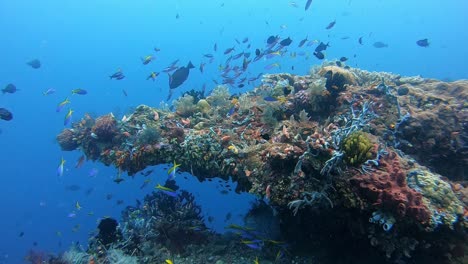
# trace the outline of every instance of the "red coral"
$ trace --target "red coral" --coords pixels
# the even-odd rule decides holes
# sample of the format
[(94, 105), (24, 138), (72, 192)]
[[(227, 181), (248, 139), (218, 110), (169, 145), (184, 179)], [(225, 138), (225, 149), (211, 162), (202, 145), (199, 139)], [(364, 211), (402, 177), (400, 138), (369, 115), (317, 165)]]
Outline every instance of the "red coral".
[(92, 129), (92, 132), (96, 135), (98, 140), (103, 141), (112, 141), (112, 140), (117, 133), (117, 123), (115, 119), (111, 114), (97, 118), (95, 123)]
[(353, 176), (350, 180), (351, 184), (357, 189), (360, 197), (366, 200), (374, 205), (387, 211), (393, 212), (397, 217), (408, 217), (422, 223), (427, 223), (430, 217), (430, 213), (428, 209), (423, 203), (421, 194), (407, 186), (405, 170), (400, 165), (399, 159), (395, 152), (391, 152), (386, 156), (380, 159), (380, 169), (368, 174), (361, 174)]

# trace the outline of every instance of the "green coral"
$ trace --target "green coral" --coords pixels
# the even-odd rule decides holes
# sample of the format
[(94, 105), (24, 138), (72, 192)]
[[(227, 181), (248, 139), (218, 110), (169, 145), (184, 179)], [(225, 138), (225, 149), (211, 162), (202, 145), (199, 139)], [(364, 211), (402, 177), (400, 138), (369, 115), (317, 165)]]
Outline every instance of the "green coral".
[(441, 224), (451, 227), (458, 221), (458, 216), (463, 214), (463, 204), (457, 197), (453, 191), (449, 183), (441, 179), (440, 175), (433, 173), (426, 169), (414, 169), (408, 173), (408, 179), (407, 177), (408, 186), (414, 189), (422, 194), (426, 204), (433, 213), (432, 223), (434, 226)]
[(353, 166), (357, 166), (361, 164), (367, 160), (371, 159), (373, 156), (372, 150), (374, 146), (373, 142), (370, 139), (367, 133), (361, 131), (357, 131), (352, 133), (343, 141), (342, 145), (342, 149), (345, 154), (344, 158), (347, 164)]

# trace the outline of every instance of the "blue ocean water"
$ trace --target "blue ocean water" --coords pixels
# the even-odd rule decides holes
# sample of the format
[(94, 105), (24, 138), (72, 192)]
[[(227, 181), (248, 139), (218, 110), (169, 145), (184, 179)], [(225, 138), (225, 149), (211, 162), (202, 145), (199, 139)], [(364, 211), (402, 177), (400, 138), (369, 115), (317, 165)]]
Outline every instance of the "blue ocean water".
[[(15, 1), (0, 1), (0, 30), (2, 37), (0, 44), (0, 88), (12, 82), (20, 90), (16, 93), (0, 95), (0, 107), (9, 109), (15, 117), (11, 122), (0, 120), (0, 189), (1, 220), (0, 263), (22, 263), (24, 255), (31, 249), (49, 252), (61, 252), (76, 242), (86, 245), (88, 234), (95, 229), (97, 220), (104, 216), (119, 217), (121, 210), (152, 191), (154, 185), (166, 177), (162, 167), (155, 167), (150, 186), (140, 189), (145, 178), (140, 176), (130, 178), (124, 175), (125, 181), (117, 185), (112, 180), (117, 174), (116, 169), (88, 161), (79, 170), (74, 167), (81, 154), (77, 152), (62, 152), (54, 138), (63, 128), (63, 121), (67, 108), (56, 114), (55, 109), (58, 103), (69, 96), (74, 122), (88, 112), (95, 116), (112, 112), (119, 117), (140, 104), (157, 106), (168, 97), (168, 76), (162, 73), (155, 82), (145, 80), (151, 71), (159, 71), (178, 58), (182, 64), (192, 61), (197, 68), (206, 53), (215, 53), (215, 62), (206, 65), (204, 73), (194, 70), (185, 84), (176, 90), (173, 98), (190, 89), (200, 90), (205, 83), (208, 91), (214, 87), (213, 79), (219, 79), (218, 65), (223, 64), (227, 57), (223, 52), (227, 48), (236, 47), (235, 53), (241, 52), (245, 46), (235, 43), (247, 37), (252, 46), (249, 51), (264, 47), (266, 39), (271, 35), (294, 39), (290, 52), (308, 52), (309, 56), (292, 57), (288, 55), (252, 64), (249, 70), (252, 76), (262, 73), (287, 72), (306, 75), (311, 66), (322, 63), (311, 54), (315, 46), (298, 49), (296, 43), (305, 38), (331, 43), (325, 57), (330, 60), (344, 56), (349, 58), (348, 65), (374, 71), (389, 71), (405, 75), (417, 75), (449, 80), (467, 78), (466, 64), (468, 33), (464, 28), (465, 18), (468, 3), (462, 0), (402, 1), (314, 0), (310, 9), (304, 10), (305, 1), (229, 0), (195, 1), (61, 0), (19, 0)], [(196, 194), (207, 216), (215, 218), (208, 225), (222, 232), (226, 214), (232, 212), (232, 222), (240, 221), (253, 197), (237, 194), (221, 195), (215, 182), (199, 182), (179, 174), (177, 180), (180, 185)], [(141, 58), (154, 53), (155, 46), (161, 50), (150, 65), (142, 65)], [(109, 75), (121, 68), (127, 77), (121, 81), (109, 80)], [(62, 156), (66, 161), (64, 176), (57, 178), (56, 170)], [(42, 68), (33, 69), (25, 63), (36, 58), (42, 62)], [(77, 88), (87, 89), (88, 95), (70, 95), (70, 91)], [(429, 39), (430, 46), (426, 48), (416, 46), (416, 40)], [(282, 66), (268, 71), (263, 68), (271, 62), (278, 62)], [(371, 45), (378, 41), (388, 44), (387, 48), (376, 48)], [(49, 88), (57, 89), (54, 94), (47, 96), (41, 94)], [(337, 24), (329, 31), (324, 28), (335, 19)], [(248, 86), (242, 89), (232, 88), (231, 92), (253, 89)], [(92, 170), (97, 171), (97, 175), (89, 176)], [(212, 51), (216, 42), (219, 51)], [(361, 36), (364, 46), (357, 43)], [(81, 210), (76, 209), (77, 202), (82, 206)], [(116, 200), (124, 200), (119, 206)]]

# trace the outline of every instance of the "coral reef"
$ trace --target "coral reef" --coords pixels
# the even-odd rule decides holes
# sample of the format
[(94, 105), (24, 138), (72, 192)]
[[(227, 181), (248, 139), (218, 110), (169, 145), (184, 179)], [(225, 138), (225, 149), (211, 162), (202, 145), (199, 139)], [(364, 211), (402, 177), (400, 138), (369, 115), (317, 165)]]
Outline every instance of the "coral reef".
[[(463, 257), (463, 247), (458, 246), (466, 241), (467, 221), (467, 190), (465, 169), (468, 163), (466, 142), (468, 138), (466, 94), (468, 83), (464, 81), (448, 83), (417, 77), (404, 77), (389, 73), (374, 73), (328, 63), (312, 70), (309, 75), (299, 76), (286, 73), (264, 75), (261, 84), (252, 91), (232, 97), (227, 87), (218, 86), (209, 95), (191, 93), (176, 101), (176, 111), (172, 112), (167, 106), (156, 108), (142, 105), (119, 121), (109, 115), (94, 120), (88, 114), (57, 137), (63, 150), (81, 149), (89, 159), (114, 166), (133, 175), (149, 166), (176, 161), (181, 171), (189, 172), (200, 180), (216, 177), (226, 179), (230, 177), (237, 182), (237, 192), (247, 191), (267, 199), (279, 214), (282, 235), (305, 252), (315, 243), (306, 244), (312, 234), (317, 234), (325, 243), (342, 248), (348, 243), (377, 248), (391, 259), (401, 261), (438, 252), (437, 261), (455, 261)], [(124, 236), (130, 239), (134, 251), (152, 253), (137, 245), (145, 244), (149, 233), (141, 225), (149, 225), (154, 235), (148, 247), (153, 249), (163, 242), (167, 251), (183, 253), (190, 245), (176, 243), (182, 235), (201, 242), (195, 246), (202, 248), (216, 240), (205, 233), (190, 233), (185, 227), (194, 225), (181, 220), (179, 216), (166, 215), (175, 222), (182, 221), (184, 228), (163, 221), (149, 222), (154, 213), (138, 207), (126, 210)], [(160, 240), (162, 232), (158, 225), (170, 230), (169, 239)], [(351, 229), (341, 241), (332, 241), (330, 237), (343, 235), (345, 229)], [(99, 121), (107, 120), (102, 133), (94, 128)], [(157, 193), (152, 199), (173, 199)], [(375, 263), (387, 260), (376, 253)], [(324, 230), (307, 226), (317, 224)], [(185, 202), (176, 202), (181, 207)]]

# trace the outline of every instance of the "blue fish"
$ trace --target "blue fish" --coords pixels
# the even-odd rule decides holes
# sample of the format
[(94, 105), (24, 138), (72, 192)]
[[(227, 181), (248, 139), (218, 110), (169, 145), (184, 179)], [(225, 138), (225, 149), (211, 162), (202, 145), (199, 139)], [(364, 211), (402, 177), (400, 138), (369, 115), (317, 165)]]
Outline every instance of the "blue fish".
[(278, 99), (274, 97), (270, 96), (267, 96), (263, 98), (265, 101), (271, 102), (278, 101)]

